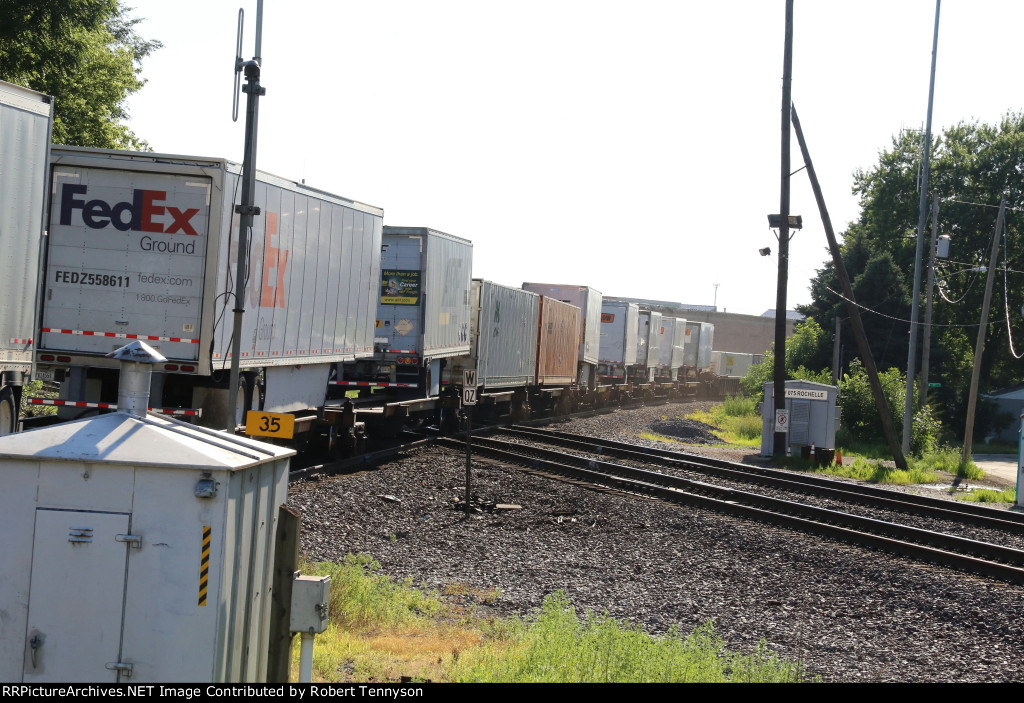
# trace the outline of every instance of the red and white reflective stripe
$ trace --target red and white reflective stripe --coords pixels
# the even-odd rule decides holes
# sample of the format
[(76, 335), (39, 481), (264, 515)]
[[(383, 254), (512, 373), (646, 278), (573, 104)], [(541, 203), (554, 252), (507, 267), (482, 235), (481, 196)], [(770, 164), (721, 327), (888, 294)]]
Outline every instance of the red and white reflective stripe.
[(368, 382), (335, 381), (334, 381), (333, 380), (332, 385), (349, 386), (376, 387), (388, 387), (411, 388), (418, 388), (418, 384), (400, 383)]
[(86, 336), (109, 337), (115, 338), (175, 342), (197, 344), (201, 341), (197, 339), (158, 336), (123, 333), (92, 331), (77, 330), (50, 328), (42, 328), (41, 332), (48, 333), (77, 335)]
[[(110, 403), (93, 403), (77, 401), (48, 399), (40, 398), (28, 398), (28, 403), (39, 405), (48, 405), (70, 407), (79, 407), (117, 410), (117, 405)], [(149, 411), (160, 414), (201, 417), (202, 413), (201, 409), (161, 408), (148, 408)]]
[(390, 349), (385, 351), (385, 353), (408, 354), (414, 354), (417, 352), (414, 350)]
[(10, 344), (23, 344), (27, 345), (33, 343), (33, 339), (21, 339), (13, 338), (10, 340)]

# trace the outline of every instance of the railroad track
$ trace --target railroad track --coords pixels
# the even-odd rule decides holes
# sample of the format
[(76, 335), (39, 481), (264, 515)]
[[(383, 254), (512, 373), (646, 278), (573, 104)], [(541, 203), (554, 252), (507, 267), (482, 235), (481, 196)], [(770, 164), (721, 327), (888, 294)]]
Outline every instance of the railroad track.
[[(878, 489), (720, 461), (537, 429), (512, 428), (500, 431), (515, 437), (519, 442), (480, 436), (472, 437), (472, 452), (522, 465), (537, 470), (625, 492), (713, 510), (748, 519), (754, 519), (1019, 584), (1024, 584), (1024, 549), (984, 541), (846, 512), (851, 505), (882, 505), (891, 512), (922, 516), (949, 524), (986, 525), (985, 529), (1019, 537), (1024, 531), (1024, 522), (1019, 515)], [(841, 504), (843, 509), (827, 508), (710, 482), (731, 472), (749, 483), (789, 483), (785, 490), (821, 496)], [(612, 452), (636, 462), (661, 464), (678, 462), (691, 472), (698, 468), (704, 477), (692, 478), (606, 460)], [(464, 449), (464, 443), (454, 438), (441, 438), (438, 443)], [(521, 444), (525, 437), (534, 444)]]

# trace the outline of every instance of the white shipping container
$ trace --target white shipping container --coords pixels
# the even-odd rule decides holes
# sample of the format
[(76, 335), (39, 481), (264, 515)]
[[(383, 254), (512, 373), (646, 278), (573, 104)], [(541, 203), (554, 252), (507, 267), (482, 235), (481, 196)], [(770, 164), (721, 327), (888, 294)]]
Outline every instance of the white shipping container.
[(684, 347), (685, 343), (686, 319), (664, 316), (662, 320), (662, 341), (660, 359), (660, 365), (671, 370), (677, 369), (684, 364)]
[(471, 320), (472, 344), (469, 355), (452, 358), (446, 371), (449, 382), (462, 384), (463, 369), (477, 369), (477, 384), (486, 388), (524, 387), (533, 382), (536, 371), (537, 336), (540, 295), (517, 288), (512, 288), (481, 279), (473, 279)]
[[(124, 338), (144, 340), (173, 362), (194, 362), (198, 375), (229, 368), (238, 217), (234, 210), (240, 187), (241, 166), (225, 160), (66, 148), (52, 150), (50, 229), (40, 349), (73, 355), (72, 365), (115, 366), (102, 356), (124, 344)], [(383, 211), (260, 172), (257, 176), (254, 201), (261, 211), (248, 235), (249, 262), (239, 364), (243, 368), (327, 364), (371, 355)]]
[(637, 353), (639, 310), (637, 304), (620, 302), (606, 302), (602, 304), (601, 327), (600, 363), (621, 366), (630, 366), (637, 363)]
[(717, 375), (725, 377), (744, 377), (755, 362), (755, 355), (748, 353), (742, 353), (718, 351), (713, 351), (712, 356), (711, 371)]
[(711, 362), (711, 355), (714, 333), (714, 324), (705, 322), (687, 321), (686, 326), (684, 353), (685, 365), (700, 371), (710, 370)]
[[(0, 277), (3, 292), (0, 296), (0, 372), (28, 373), (31, 369), (38, 294), (38, 283), (46, 190), (46, 175), (52, 124), (52, 100), (47, 96), (0, 80), (0, 196), (4, 205), (0, 208)], [(11, 421), (18, 416), (10, 401), (5, 419)], [(0, 427), (0, 434), (9, 432), (12, 427)], [(9, 402), (1, 396), (0, 402)]]
[(639, 311), (637, 338), (637, 363), (652, 368), (657, 365), (661, 350), (660, 334), (662, 314), (658, 311)]

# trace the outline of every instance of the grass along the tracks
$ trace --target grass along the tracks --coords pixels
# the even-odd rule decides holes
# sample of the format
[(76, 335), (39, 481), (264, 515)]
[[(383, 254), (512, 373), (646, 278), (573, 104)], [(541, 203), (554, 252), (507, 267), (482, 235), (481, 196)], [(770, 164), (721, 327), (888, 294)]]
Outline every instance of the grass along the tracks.
[[(495, 589), (475, 590), (463, 584), (451, 584), (440, 593), (427, 593), (413, 587), (409, 581), (398, 582), (379, 573), (380, 565), (366, 555), (348, 555), (342, 563), (327, 562), (304, 565), (304, 572), (332, 576), (330, 627), (315, 640), (313, 680), (319, 682), (584, 682), (797, 682), (805, 680), (801, 665), (781, 660), (768, 650), (763, 640), (750, 655), (727, 651), (709, 622), (687, 636), (674, 630), (662, 637), (652, 636), (626, 622), (590, 613), (579, 615), (562, 591), (548, 596), (539, 612), (524, 618), (497, 619), (478, 614), (475, 605), (501, 596)], [(298, 645), (293, 650), (292, 680), (297, 680)]]

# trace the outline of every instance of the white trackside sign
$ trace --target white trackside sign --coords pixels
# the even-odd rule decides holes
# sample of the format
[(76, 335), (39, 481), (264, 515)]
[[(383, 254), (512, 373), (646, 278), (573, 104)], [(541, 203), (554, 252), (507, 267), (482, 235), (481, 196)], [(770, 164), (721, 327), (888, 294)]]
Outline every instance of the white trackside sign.
[(463, 374), (463, 405), (475, 405), (477, 402), (477, 373), (476, 369), (464, 369)]

